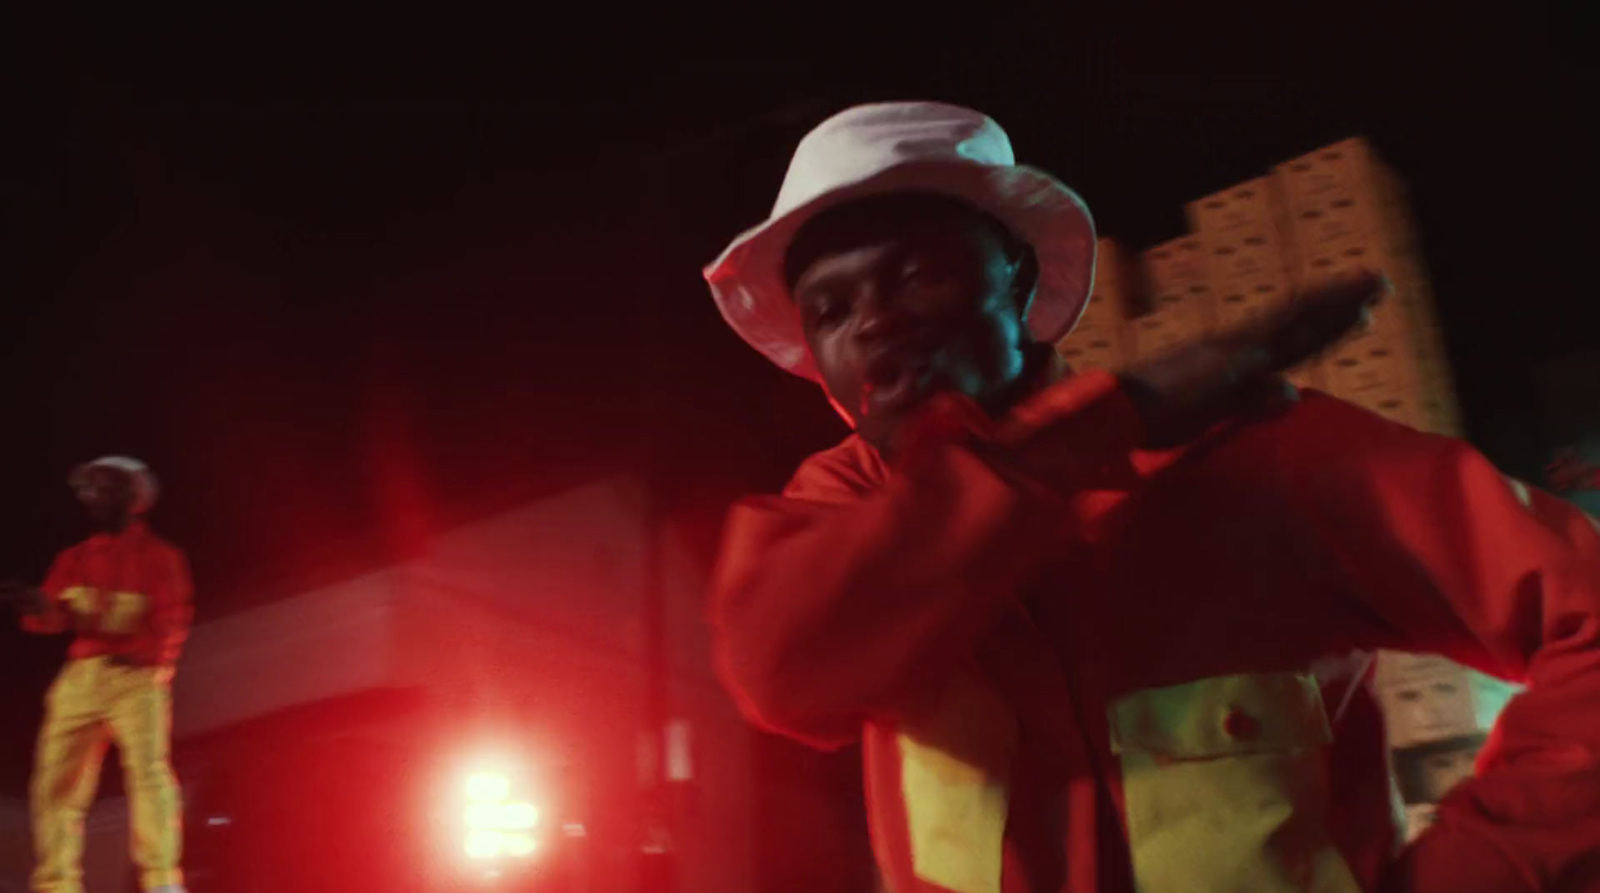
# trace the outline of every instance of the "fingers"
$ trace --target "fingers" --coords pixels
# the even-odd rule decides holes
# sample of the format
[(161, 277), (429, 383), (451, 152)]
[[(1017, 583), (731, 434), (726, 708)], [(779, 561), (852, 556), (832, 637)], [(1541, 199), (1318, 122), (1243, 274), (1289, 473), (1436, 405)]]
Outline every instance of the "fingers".
[(1285, 371), (1319, 354), (1353, 332), (1368, 329), (1373, 325), (1372, 308), (1392, 290), (1388, 281), (1381, 273), (1363, 271), (1304, 293), (1268, 321), (1264, 336), (1273, 347), (1277, 372)]
[(1388, 280), (1379, 273), (1364, 271), (1310, 291), (1247, 327), (1196, 343), (1125, 369), (1119, 378), (1146, 423), (1149, 437), (1156, 446), (1184, 441), (1213, 424), (1236, 415), (1274, 414), (1298, 400), (1298, 391), (1278, 376), (1320, 353), (1356, 329), (1373, 324), (1371, 308), (1389, 292)]
[(1293, 406), (1300, 398), (1299, 390), (1294, 384), (1278, 376), (1269, 376), (1248, 387), (1243, 397), (1242, 415), (1253, 418), (1268, 418), (1278, 415)]
[(1380, 271), (1369, 269), (1363, 269), (1347, 275), (1340, 276), (1323, 285), (1308, 290), (1301, 300), (1316, 300), (1325, 299), (1346, 301), (1351, 300), (1361, 303), (1374, 303), (1385, 295), (1391, 288), (1387, 276)]
[(1370, 310), (1392, 291), (1392, 285), (1381, 272), (1364, 270), (1355, 274), (1337, 279), (1304, 292), (1291, 304), (1291, 308), (1298, 306), (1311, 319), (1337, 327), (1354, 323), (1364, 316), (1370, 319)]

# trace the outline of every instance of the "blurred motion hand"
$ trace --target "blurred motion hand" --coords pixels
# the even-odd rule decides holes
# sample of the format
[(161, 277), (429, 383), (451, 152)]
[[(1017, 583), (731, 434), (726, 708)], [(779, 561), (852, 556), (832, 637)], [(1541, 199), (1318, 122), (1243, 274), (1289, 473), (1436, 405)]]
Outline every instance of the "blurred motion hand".
[(1254, 322), (1140, 362), (1123, 371), (1119, 378), (1145, 422), (1147, 448), (1166, 448), (1181, 445), (1217, 423), (1238, 415), (1275, 410), (1295, 400), (1295, 390), (1278, 376), (1320, 353), (1363, 324), (1370, 324), (1370, 310), (1391, 288), (1383, 275), (1366, 271), (1302, 294)]
[[(1389, 287), (1381, 275), (1366, 273), (1312, 291), (1252, 323), (1134, 365), (1118, 376), (1145, 426), (1142, 447), (1159, 449), (1180, 446), (1227, 418), (1278, 410), (1295, 400), (1295, 390), (1278, 375), (1319, 353), (1359, 326)], [(946, 393), (932, 398), (917, 418), (901, 427), (893, 453), (902, 456), (919, 444), (943, 441), (969, 433), (978, 433), (981, 450), (998, 464), (1065, 493), (1082, 485), (1085, 479), (1083, 463), (1101, 460), (1082, 453), (1083, 420), (1069, 417), (1011, 435), (1005, 421), (988, 418), (970, 399)]]

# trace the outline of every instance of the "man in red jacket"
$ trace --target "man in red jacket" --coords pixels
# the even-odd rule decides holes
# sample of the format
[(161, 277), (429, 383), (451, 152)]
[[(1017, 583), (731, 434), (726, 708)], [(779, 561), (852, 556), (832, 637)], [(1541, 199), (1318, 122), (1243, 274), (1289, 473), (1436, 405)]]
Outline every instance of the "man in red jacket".
[[(1505, 478), (1465, 444), (1413, 431), (1317, 393), (1285, 402), (1277, 375), (1341, 336), (1383, 288), (1371, 275), (1307, 296), (1260, 323), (1122, 372), (1064, 376), (1049, 350), (1081, 313), (1093, 279), (1094, 229), (1082, 200), (1046, 173), (1015, 165), (1003, 130), (979, 112), (930, 102), (851, 108), (816, 128), (799, 146), (770, 220), (739, 237), (705, 272), (723, 316), (743, 338), (783, 368), (818, 382), (857, 433), (804, 463), (781, 496), (745, 499), (731, 512), (711, 604), (719, 670), (753, 721), (824, 748), (862, 740), (875, 852), (893, 890), (968, 893), (1139, 893), (1380, 890), (1464, 893), (1593, 889), (1600, 829), (1600, 526), (1564, 503)], [(1361, 678), (1328, 702), (1316, 672), (1331, 659), (1381, 648), (1436, 653), (1527, 685), (1504, 712), (1472, 778), (1445, 798), (1436, 824), (1403, 853), (1381, 725)]]
[(116, 743), (123, 762), (131, 816), (131, 847), (144, 891), (178, 893), (182, 890), (180, 795), (170, 764), (170, 680), (191, 619), (191, 581), (184, 553), (150, 531), (143, 518), (157, 496), (156, 479), (141, 462), (124, 457), (106, 457), (77, 468), (69, 480), (96, 530), (92, 537), (58, 554), (41, 588), (9, 583), (6, 594), (20, 607), (24, 629), (41, 634), (75, 633), (66, 665), (49, 691), (30, 792), (37, 860), (31, 886), (41, 893), (82, 893), (83, 820), (97, 788), (101, 763), (108, 743)]

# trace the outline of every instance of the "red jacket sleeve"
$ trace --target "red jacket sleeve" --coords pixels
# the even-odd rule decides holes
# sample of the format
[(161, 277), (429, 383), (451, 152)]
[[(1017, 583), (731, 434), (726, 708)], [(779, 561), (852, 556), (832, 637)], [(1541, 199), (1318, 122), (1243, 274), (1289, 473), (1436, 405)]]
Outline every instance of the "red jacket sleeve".
[(24, 631), (37, 634), (52, 635), (68, 632), (71, 624), (70, 614), (59, 601), (60, 596), (70, 583), (68, 572), (72, 550), (68, 549), (57, 554), (40, 589), (47, 598), (47, 610), (37, 614), (25, 614), (21, 616), (21, 626)]
[(180, 649), (187, 637), (192, 619), (193, 589), (187, 558), (181, 550), (168, 545), (151, 551), (150, 559), (153, 565), (148, 569), (150, 610), (146, 624), (144, 653), (138, 656), (152, 663), (170, 663), (176, 661)]
[(1441, 806), (1440, 817), (1400, 863), (1388, 889), (1423, 893), (1560, 890), (1582, 861), (1600, 853), (1600, 528), (1571, 505), (1508, 479), (1465, 443), (1405, 429), (1341, 402), (1313, 394), (1283, 420), (1265, 426), (1257, 467), (1289, 482), (1292, 500), (1351, 578), (1353, 590), (1385, 627), (1372, 646), (1435, 653), (1527, 685), (1505, 709), (1479, 762), (1479, 776), (1455, 789)]
[[(875, 489), (850, 480), (828, 453), (801, 467), (786, 496), (748, 499), (732, 509), (712, 586), (711, 613), (718, 669), (746, 715), (758, 724), (822, 747), (842, 746), (858, 737), (865, 717), (891, 714), (933, 689), (1003, 613), (1058, 549), (1068, 517), (1059, 498), (993, 466), (966, 445), (944, 442), (888, 470)], [(1073, 414), (1087, 418), (1076, 464), (1091, 472), (1126, 456), (1138, 431), (1136, 418), (1110, 375), (1080, 375), (1052, 388), (1047, 405), (1052, 418)]]

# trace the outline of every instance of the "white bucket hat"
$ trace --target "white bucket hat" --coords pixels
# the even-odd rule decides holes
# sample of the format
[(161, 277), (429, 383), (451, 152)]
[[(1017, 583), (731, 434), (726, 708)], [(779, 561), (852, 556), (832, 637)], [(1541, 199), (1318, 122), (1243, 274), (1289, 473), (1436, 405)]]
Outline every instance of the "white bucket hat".
[(1053, 344), (1073, 327), (1086, 305), (1093, 281), (1096, 238), (1091, 216), (1079, 195), (1045, 172), (1016, 164), (1008, 136), (994, 120), (971, 109), (935, 102), (900, 102), (856, 106), (831, 117), (800, 140), (768, 221), (740, 235), (703, 271), (720, 311), (731, 327), (747, 342), (780, 367), (805, 378), (820, 380), (804, 338), (799, 314), (792, 302), (784, 273), (785, 254), (798, 230), (818, 213), (859, 198), (891, 192), (914, 191), (938, 193), (966, 201), (1002, 222), (1036, 251), (1040, 279), (1026, 321), (1034, 340)]
[(140, 460), (124, 456), (106, 456), (82, 464), (73, 470), (68, 479), (69, 485), (76, 486), (82, 474), (94, 467), (105, 467), (115, 469), (125, 474), (132, 482), (134, 493), (133, 513), (137, 515), (146, 513), (153, 507), (159, 494), (159, 483), (148, 467)]

